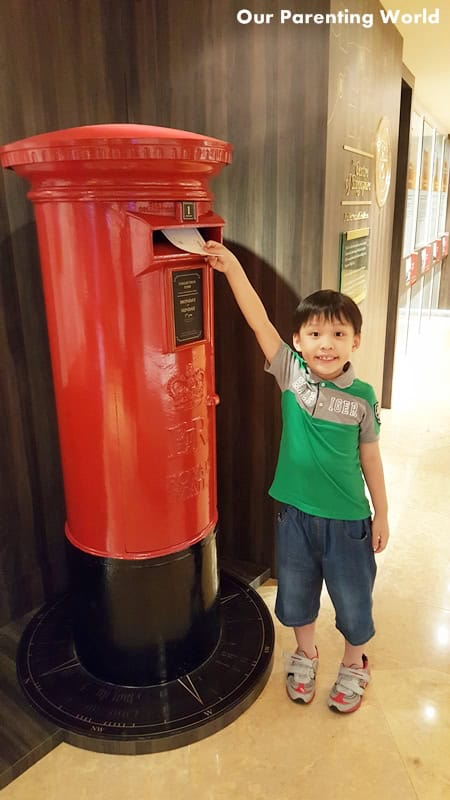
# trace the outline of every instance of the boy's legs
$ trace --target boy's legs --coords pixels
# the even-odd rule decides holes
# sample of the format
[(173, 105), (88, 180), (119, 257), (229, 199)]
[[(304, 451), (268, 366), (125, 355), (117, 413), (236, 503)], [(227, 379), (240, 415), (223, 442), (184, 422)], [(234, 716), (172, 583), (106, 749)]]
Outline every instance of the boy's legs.
[(315, 547), (314, 535), (308, 515), (293, 507), (288, 506), (283, 508), (278, 517), (277, 544), (278, 588), (275, 612), (282, 624), (293, 628), (297, 639), (297, 649), (295, 654), (285, 656), (286, 686), (288, 695), (293, 702), (310, 703), (315, 693), (315, 680), (318, 664), (318, 657), (314, 639), (315, 624), (320, 604), (320, 596), (323, 580), (320, 559)]
[(315, 643), (315, 622), (302, 626), (293, 626), (297, 642), (297, 649), (295, 653), (285, 658), (286, 678), (286, 687), (287, 693), (291, 700), (298, 703), (309, 704), (315, 696), (315, 682), (318, 665), (318, 653)]
[[(303, 652), (310, 659), (316, 657), (315, 631), (316, 627), (316, 621), (310, 624), (300, 627), (294, 627), (294, 631), (297, 644), (297, 653)], [(344, 639), (345, 644), (342, 662), (344, 666), (349, 667), (353, 666), (362, 668), (363, 664), (363, 655), (367, 645), (354, 646)]]
[(297, 643), (297, 652), (299, 653), (303, 652), (307, 657), (311, 659), (316, 657), (315, 633), (316, 623), (315, 621), (307, 625), (299, 627), (294, 627), (294, 631)]
[(375, 633), (372, 616), (372, 593), (376, 572), (376, 565), (371, 542), (371, 526), (370, 519), (356, 521), (332, 521), (329, 533), (328, 559), (324, 566), (325, 581), (336, 612), (336, 626), (344, 636), (345, 644), (342, 662), (335, 682), (331, 689), (328, 700), (328, 705), (332, 710), (347, 713), (357, 710), (360, 706), (364, 691), (370, 679), (368, 660), (365, 654), (367, 643)]
[(360, 707), (364, 693), (370, 679), (370, 671), (367, 657), (363, 652), (363, 646), (355, 647), (346, 642), (343, 661), (341, 665), (335, 682), (331, 688), (328, 698), (328, 705), (331, 710), (343, 713), (350, 713), (355, 711)]
[(277, 536), (276, 540), (277, 548), (278, 588), (275, 609), (276, 615), (282, 624), (299, 632), (300, 637), (297, 641), (299, 648), (315, 651), (314, 633), (315, 623), (319, 610), (323, 579), (320, 554), (315, 546), (311, 529), (310, 517), (294, 507), (285, 506), (278, 516)]
[[(370, 519), (353, 523), (312, 517), (288, 506), (279, 515), (277, 546), (279, 577), (276, 613), (282, 623), (293, 627), (297, 643), (297, 653), (288, 657), (286, 665), (288, 693), (292, 700), (309, 703), (314, 696), (318, 656), (315, 644), (315, 621), (319, 609), (322, 578), (323, 574), (336, 611), (336, 625), (345, 638), (344, 658), (337, 679), (330, 693), (329, 707), (336, 707), (331, 701), (337, 696), (336, 704), (344, 697), (344, 703), (340, 711), (356, 710), (369, 679), (368, 664), (364, 652), (364, 645), (352, 645), (351, 641), (361, 642), (370, 639), (374, 632), (371, 616), (371, 594), (376, 570), (374, 557), (370, 542)], [(313, 621), (300, 625), (295, 624), (299, 616)], [(352, 694), (352, 704), (348, 703), (348, 695)], [(361, 558), (363, 549), (367, 554)]]
[(366, 645), (354, 646), (350, 644), (346, 639), (345, 644), (344, 653), (343, 657), (342, 662), (344, 666), (349, 667), (355, 666), (362, 669), (363, 663), (363, 655), (365, 651)]

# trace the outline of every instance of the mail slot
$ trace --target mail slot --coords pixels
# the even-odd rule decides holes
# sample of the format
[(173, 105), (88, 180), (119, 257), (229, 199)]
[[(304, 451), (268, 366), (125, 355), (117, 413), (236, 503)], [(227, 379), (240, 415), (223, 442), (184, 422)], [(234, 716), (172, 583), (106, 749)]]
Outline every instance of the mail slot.
[(57, 411), (67, 515), (66, 536), (72, 586), (74, 642), (82, 664), (96, 676), (115, 683), (140, 685), (173, 679), (205, 660), (215, 647), (220, 632), (219, 589), (215, 540), (217, 523), (214, 346), (212, 274), (202, 255), (183, 252), (169, 241), (164, 232), (195, 227), (208, 239), (222, 240), (223, 219), (213, 212), (209, 180), (231, 161), (231, 147), (225, 142), (188, 132), (142, 125), (96, 125), (51, 132), (7, 145), (1, 149), (2, 164), (28, 179), (36, 218)]

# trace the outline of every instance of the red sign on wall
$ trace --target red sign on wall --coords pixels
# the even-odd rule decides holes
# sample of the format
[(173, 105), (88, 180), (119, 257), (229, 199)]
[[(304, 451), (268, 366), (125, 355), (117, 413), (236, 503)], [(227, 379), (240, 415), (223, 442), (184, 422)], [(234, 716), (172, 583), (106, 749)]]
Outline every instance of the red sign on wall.
[(432, 247), (433, 263), (439, 262), (441, 260), (442, 256), (442, 243), (441, 239), (438, 239), (433, 242)]
[(443, 258), (447, 256), (448, 255), (449, 247), (449, 233), (447, 232), (442, 235), (441, 239), (442, 245), (441, 257)]
[(433, 245), (429, 244), (420, 249), (420, 267), (422, 275), (430, 270), (432, 262), (432, 246)]
[(406, 259), (406, 286), (413, 286), (416, 282), (418, 278), (418, 253), (414, 252), (409, 255)]

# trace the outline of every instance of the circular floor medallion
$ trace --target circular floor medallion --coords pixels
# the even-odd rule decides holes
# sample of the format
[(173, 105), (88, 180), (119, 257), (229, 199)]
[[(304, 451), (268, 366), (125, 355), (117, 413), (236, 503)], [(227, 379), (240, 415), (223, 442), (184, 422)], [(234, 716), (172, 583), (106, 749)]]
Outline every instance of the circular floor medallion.
[(17, 658), (17, 669), (19, 681), (31, 704), (43, 715), (63, 730), (65, 741), (84, 748), (101, 752), (130, 754), (158, 752), (186, 745), (215, 733), (234, 720), (253, 703), (266, 684), (272, 667), (274, 636), (272, 619), (264, 602), (252, 588), (235, 577), (221, 572), (221, 587), (222, 631), (218, 646), (210, 658), (198, 668), (176, 680), (162, 684), (140, 687), (117, 686), (94, 678), (81, 665), (74, 650), (69, 613), (69, 600), (66, 596), (46, 606), (31, 620), (22, 637)]

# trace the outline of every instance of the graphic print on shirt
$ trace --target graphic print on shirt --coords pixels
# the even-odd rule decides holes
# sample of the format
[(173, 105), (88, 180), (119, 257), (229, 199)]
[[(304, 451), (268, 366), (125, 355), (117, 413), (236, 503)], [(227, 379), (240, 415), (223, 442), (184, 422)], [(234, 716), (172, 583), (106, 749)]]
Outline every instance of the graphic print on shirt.
[(317, 399), (318, 390), (317, 386), (311, 386), (308, 382), (305, 375), (302, 372), (293, 382), (291, 385), (293, 390), (301, 399), (304, 405), (309, 408), (313, 408)]
[(358, 418), (358, 412), (359, 406), (358, 402), (352, 401), (338, 397), (334, 395), (331, 395), (328, 407), (328, 410), (333, 412), (337, 414), (342, 414), (347, 415), (351, 417)]

